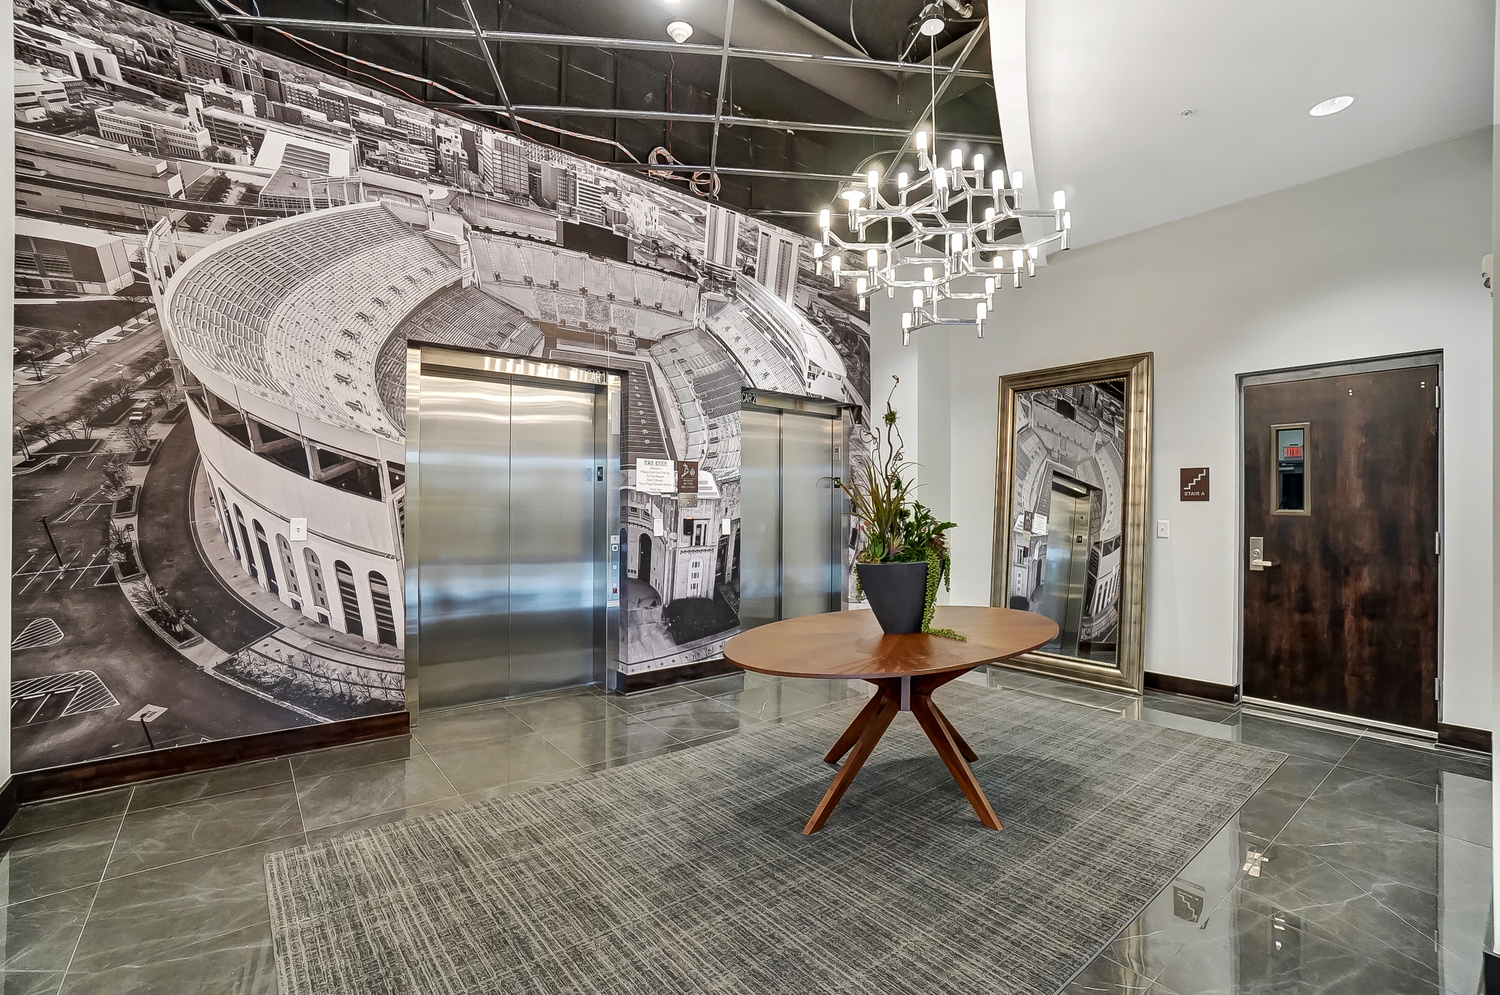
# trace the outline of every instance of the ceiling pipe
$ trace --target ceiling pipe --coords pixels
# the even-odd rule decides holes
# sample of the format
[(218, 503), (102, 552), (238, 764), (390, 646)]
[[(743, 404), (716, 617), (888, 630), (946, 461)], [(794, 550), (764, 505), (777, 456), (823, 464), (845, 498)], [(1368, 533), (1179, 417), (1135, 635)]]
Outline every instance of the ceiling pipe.
[[(864, 53), (774, 0), (737, 0), (734, 6), (733, 36), (735, 48), (791, 50), (818, 55), (865, 58)], [(833, 66), (797, 62), (778, 64), (779, 69), (869, 116), (883, 120), (898, 120), (904, 116), (899, 103), (900, 88), (895, 74), (883, 71), (854, 74)], [(721, 42), (727, 3), (720, 1), (703, 5), (694, 15), (705, 23), (693, 25), (706, 38)]]

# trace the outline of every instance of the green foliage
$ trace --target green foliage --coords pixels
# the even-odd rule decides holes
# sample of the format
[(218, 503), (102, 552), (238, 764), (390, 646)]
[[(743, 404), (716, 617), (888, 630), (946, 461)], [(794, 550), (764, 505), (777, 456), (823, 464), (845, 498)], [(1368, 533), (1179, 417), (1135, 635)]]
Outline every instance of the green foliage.
[(893, 387), (880, 423), (871, 433), (873, 441), (867, 460), (853, 471), (850, 481), (834, 483), (847, 495), (865, 543), (856, 555), (857, 562), (870, 563), (928, 562), (927, 585), (923, 632), (963, 639), (956, 631), (931, 629), (938, 583), (951, 573), (951, 558), (944, 534), (957, 523), (938, 520), (929, 509), (911, 496), (916, 484), (908, 478), (916, 465), (905, 459), (904, 444), (898, 425), (898, 414), (892, 405)]

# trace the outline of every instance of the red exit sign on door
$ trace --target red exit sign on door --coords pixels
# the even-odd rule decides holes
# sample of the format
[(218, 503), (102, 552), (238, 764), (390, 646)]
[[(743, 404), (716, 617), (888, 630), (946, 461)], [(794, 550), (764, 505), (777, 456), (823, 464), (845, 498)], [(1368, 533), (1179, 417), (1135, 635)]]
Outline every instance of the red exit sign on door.
[(1303, 454), (1303, 447), (1300, 445), (1291, 445), (1283, 447), (1283, 459), (1294, 459), (1301, 458)]

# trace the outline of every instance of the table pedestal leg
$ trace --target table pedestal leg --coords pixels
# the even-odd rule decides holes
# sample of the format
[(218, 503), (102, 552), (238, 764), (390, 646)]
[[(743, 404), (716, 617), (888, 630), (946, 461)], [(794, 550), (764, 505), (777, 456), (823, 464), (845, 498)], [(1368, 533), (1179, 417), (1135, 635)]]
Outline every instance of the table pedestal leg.
[(804, 834), (809, 835), (821, 829), (899, 710), (898, 700), (883, 686), (866, 710), (874, 706), (873, 712), (867, 717), (864, 711), (860, 716), (864, 721), (851, 750), (804, 829)]
[(882, 693), (877, 691), (825, 756), (825, 763), (836, 764), (852, 748), (867, 725), (880, 709), (882, 701)]
[(996, 830), (1003, 828), (967, 763), (978, 759), (978, 755), (931, 700), (932, 691), (960, 675), (955, 673), (925, 678), (908, 678), (904, 689), (902, 679), (873, 680), (879, 689), (836, 742), (824, 759), (831, 764), (848, 755), (805, 828), (803, 833), (809, 835), (822, 828), (897, 713), (907, 704), (984, 826)]
[(927, 704), (932, 712), (942, 724), (954, 742), (960, 754), (969, 762), (978, 761), (978, 755), (969, 745), (957, 731), (948, 719), (928, 697)]
[(932, 704), (929, 695), (918, 693), (913, 701), (912, 712), (978, 816), (982, 824), (993, 830), (1001, 830), (1002, 826), (964, 757), (974, 758), (973, 752), (957, 738), (947, 720)]

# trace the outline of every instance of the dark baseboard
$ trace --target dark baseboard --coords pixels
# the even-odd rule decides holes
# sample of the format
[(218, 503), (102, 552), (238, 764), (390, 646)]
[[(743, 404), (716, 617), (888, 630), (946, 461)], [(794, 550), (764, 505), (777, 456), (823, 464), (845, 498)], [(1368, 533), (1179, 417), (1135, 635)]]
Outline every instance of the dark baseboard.
[(20, 806), (17, 796), (17, 779), (13, 776), (6, 780), (5, 784), (0, 789), (0, 833), (6, 828)]
[(352, 743), (407, 734), (411, 725), (408, 711), (395, 712), (216, 741), (176, 747), (15, 774), (5, 788), (17, 804), (124, 785), (157, 778)]
[(1484, 991), (1490, 995), (1500, 995), (1500, 952), (1485, 950), (1484, 955), (1483, 971)]
[(621, 685), (615, 689), (626, 694), (659, 688), (690, 681), (742, 672), (739, 668), (722, 658), (679, 667), (667, 668), (624, 676)]
[[(1488, 753), (1492, 752), (1492, 734), (1488, 731), (1463, 726), (1440, 723), (1438, 727), (1438, 741), (1440, 745), (1453, 746)], [(1499, 989), (1496, 995), (1500, 995)]]
[(1235, 705), (1240, 699), (1240, 688), (1236, 685), (1226, 685), (1148, 671), (1144, 675), (1144, 683), (1146, 688), (1154, 690), (1197, 697)]

